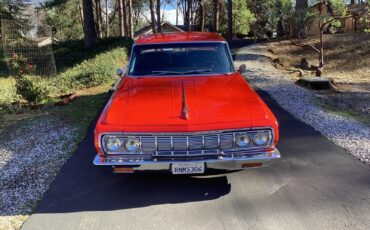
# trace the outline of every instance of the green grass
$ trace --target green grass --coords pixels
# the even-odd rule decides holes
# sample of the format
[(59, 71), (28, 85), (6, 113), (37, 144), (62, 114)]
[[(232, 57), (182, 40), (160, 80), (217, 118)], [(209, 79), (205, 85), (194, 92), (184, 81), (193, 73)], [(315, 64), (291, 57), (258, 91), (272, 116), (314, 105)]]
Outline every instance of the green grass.
[(106, 84), (104, 85), (84, 90), (79, 92), (81, 96), (67, 105), (66, 106), (56, 107), (51, 111), (52, 114), (59, 117), (65, 121), (72, 123), (73, 126), (78, 128), (78, 142), (82, 140), (92, 120), (94, 119), (98, 112), (103, 106), (108, 97), (108, 89), (110, 88), (110, 84)]
[(330, 102), (318, 99), (317, 99), (313, 102), (318, 105), (327, 111), (341, 116), (354, 119), (359, 122), (365, 125), (370, 127), (370, 117), (363, 114), (354, 110), (344, 108), (331, 104)]

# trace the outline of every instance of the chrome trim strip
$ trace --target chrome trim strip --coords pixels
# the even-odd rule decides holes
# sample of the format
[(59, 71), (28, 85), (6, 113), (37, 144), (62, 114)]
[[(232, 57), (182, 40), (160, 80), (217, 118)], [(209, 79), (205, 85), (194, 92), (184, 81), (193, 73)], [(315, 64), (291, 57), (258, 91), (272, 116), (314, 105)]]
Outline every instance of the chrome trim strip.
[(230, 157), (224, 156), (214, 159), (195, 159), (190, 161), (188, 160), (179, 160), (181, 161), (167, 160), (162, 161), (139, 159), (141, 160), (113, 161), (109, 162), (105, 161), (98, 155), (96, 155), (93, 161), (93, 164), (99, 166), (123, 166), (132, 167), (136, 171), (153, 170), (157, 171), (162, 170), (170, 171), (172, 163), (189, 162), (204, 162), (206, 168), (211, 169), (234, 170), (246, 169), (241, 166), (245, 163), (254, 162), (261, 162), (262, 166), (267, 166), (277, 160), (281, 158), (280, 152), (276, 148), (271, 152), (261, 152), (251, 155), (234, 156)]
[(189, 154), (189, 136), (186, 136), (186, 148), (187, 152), (186, 150), (188, 156)]

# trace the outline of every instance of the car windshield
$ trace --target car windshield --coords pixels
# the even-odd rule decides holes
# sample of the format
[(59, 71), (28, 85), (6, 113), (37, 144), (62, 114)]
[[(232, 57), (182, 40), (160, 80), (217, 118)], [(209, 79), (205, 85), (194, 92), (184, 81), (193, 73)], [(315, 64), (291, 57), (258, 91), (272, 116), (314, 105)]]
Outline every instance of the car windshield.
[(138, 45), (134, 46), (131, 64), (129, 70), (129, 75), (137, 76), (152, 75), (186, 75), (209, 74), (221, 74), (233, 72), (232, 60), (230, 58), (229, 52), (225, 43), (220, 42), (218, 43), (176, 43), (166, 44), (144, 45)]

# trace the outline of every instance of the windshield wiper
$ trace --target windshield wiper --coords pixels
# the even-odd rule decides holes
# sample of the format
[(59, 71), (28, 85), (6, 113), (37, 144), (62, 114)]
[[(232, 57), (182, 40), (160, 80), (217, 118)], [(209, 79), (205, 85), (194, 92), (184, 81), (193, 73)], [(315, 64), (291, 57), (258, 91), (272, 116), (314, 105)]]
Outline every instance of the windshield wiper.
[(160, 75), (175, 74), (183, 74), (183, 72), (171, 71), (152, 71), (152, 74)]
[(152, 74), (157, 75), (169, 75), (174, 74), (178, 75), (195, 74), (201, 73), (212, 72), (212, 69), (200, 69), (198, 70), (194, 70), (185, 72), (171, 71), (152, 71)]
[(192, 74), (203, 73), (212, 72), (212, 69), (200, 69), (198, 70), (194, 70), (186, 72), (183, 72), (183, 74)]

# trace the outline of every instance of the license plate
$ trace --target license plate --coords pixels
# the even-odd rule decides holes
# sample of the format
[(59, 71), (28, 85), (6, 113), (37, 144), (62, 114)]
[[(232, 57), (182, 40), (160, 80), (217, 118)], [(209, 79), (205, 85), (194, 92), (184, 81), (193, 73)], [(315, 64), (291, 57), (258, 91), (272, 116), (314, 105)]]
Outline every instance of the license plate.
[(187, 162), (185, 163), (173, 163), (172, 166), (172, 173), (175, 174), (199, 174), (204, 173), (205, 166), (203, 162), (191, 162), (187, 163)]

